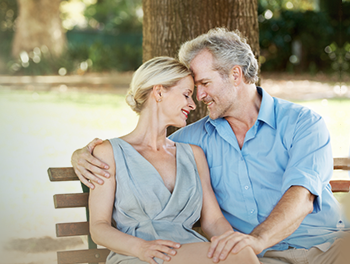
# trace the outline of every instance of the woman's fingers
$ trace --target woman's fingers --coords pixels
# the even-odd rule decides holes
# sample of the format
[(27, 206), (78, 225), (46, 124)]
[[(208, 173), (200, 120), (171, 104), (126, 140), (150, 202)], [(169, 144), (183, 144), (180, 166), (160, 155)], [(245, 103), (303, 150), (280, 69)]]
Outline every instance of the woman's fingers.
[(138, 257), (142, 260), (144, 260), (150, 263), (153, 263), (153, 258), (155, 257), (161, 259), (165, 261), (170, 261), (172, 256), (176, 255), (176, 249), (180, 247), (180, 244), (172, 241), (166, 240), (155, 240), (153, 241), (145, 241), (145, 242), (142, 247), (141, 251), (141, 255)]

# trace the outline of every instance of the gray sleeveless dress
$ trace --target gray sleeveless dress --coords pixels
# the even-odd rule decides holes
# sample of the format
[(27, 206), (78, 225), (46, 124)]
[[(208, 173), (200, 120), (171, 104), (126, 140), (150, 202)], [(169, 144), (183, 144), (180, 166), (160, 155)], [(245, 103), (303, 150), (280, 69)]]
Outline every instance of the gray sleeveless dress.
[[(147, 240), (154, 240), (159, 239), (170, 240), (181, 244), (208, 241), (203, 237), (192, 229), (193, 224), (199, 219), (202, 206), (202, 191), (201, 184), (191, 146), (188, 144), (176, 143), (176, 182), (172, 193), (168, 190), (157, 170), (140, 154), (127, 142), (119, 138), (109, 139), (113, 149), (116, 166), (116, 193), (113, 212), (113, 218), (116, 223), (117, 229), (127, 234)], [(127, 263), (146, 263), (134, 257), (119, 254), (112, 252), (108, 256), (106, 264)], [(162, 260), (155, 258), (155, 262), (162, 263)]]

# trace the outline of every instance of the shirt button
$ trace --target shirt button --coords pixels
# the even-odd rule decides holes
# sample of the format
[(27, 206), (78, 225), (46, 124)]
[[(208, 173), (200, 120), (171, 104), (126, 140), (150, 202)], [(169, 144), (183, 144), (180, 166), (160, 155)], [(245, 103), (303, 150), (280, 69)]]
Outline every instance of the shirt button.
[(252, 214), (256, 211), (253, 209), (249, 212)]
[(245, 189), (248, 190), (249, 188), (249, 186), (245, 186)]
[(245, 158), (241, 157), (241, 161), (243, 161), (243, 159)]

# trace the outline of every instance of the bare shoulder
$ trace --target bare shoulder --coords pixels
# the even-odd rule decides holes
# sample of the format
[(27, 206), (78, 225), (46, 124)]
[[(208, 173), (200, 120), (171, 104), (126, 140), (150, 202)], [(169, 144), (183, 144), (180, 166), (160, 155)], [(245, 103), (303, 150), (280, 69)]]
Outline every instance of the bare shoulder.
[[(109, 169), (107, 170), (110, 174), (111, 175), (115, 175), (115, 159), (113, 151), (113, 148), (109, 140), (104, 140), (102, 144), (96, 146), (94, 149), (92, 154), (97, 158), (109, 165)], [(113, 178), (115, 177), (111, 177), (109, 178)], [(104, 180), (107, 181), (107, 179)]]
[(201, 147), (200, 147), (196, 145), (189, 144), (191, 147), (194, 154), (195, 159), (204, 159), (202, 158), (206, 159), (204, 152)]
[(104, 157), (109, 156), (114, 153), (113, 152), (113, 151), (111, 143), (110, 144), (109, 140), (104, 140), (102, 144), (97, 145), (94, 149), (92, 154), (97, 157)]
[(203, 150), (202, 149), (202, 148), (196, 145), (194, 145), (190, 144), (190, 145), (192, 149), (197, 166), (198, 169), (201, 170), (208, 167), (207, 160)]

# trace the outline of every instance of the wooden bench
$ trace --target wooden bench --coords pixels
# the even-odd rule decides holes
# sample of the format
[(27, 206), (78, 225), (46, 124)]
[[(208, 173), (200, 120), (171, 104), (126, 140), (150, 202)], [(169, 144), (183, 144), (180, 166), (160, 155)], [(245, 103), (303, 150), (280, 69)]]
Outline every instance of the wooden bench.
[[(78, 236), (86, 235), (88, 238), (88, 249), (84, 250), (70, 250), (57, 252), (57, 263), (60, 264), (83, 263), (105, 263), (106, 258), (109, 253), (109, 250), (104, 248), (97, 248), (97, 245), (92, 240), (89, 231), (89, 225), (88, 220), (84, 222), (68, 223), (56, 223), (56, 233), (57, 237)], [(57, 194), (53, 195), (55, 208), (66, 208), (85, 207), (86, 211), (87, 219), (89, 219), (88, 200), (89, 191), (87, 187), (82, 184), (83, 193)], [(71, 166), (66, 168), (49, 168), (48, 171), (49, 177), (51, 182), (60, 181), (77, 181), (79, 180)], [(333, 192), (349, 192), (350, 180), (332, 180), (330, 182)], [(350, 170), (350, 158), (334, 158), (334, 170)]]

